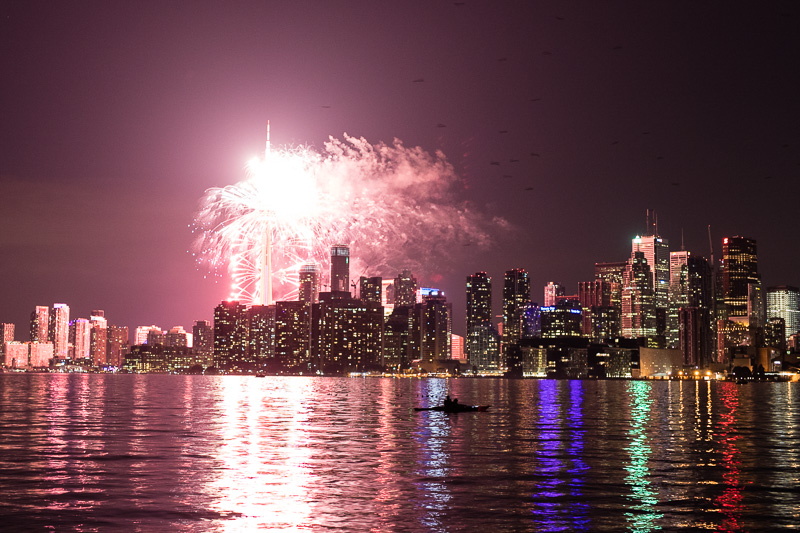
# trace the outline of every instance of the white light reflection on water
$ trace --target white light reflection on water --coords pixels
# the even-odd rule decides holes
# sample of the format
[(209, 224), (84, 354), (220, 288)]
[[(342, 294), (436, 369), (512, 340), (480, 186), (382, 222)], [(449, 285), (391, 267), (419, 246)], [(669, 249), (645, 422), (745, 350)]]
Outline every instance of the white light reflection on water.
[(309, 381), (300, 379), (260, 380), (254, 379), (220, 379), (223, 398), (221, 443), (217, 456), (222, 462), (219, 478), (211, 483), (211, 489), (219, 498), (213, 508), (223, 516), (236, 517), (235, 520), (221, 522), (225, 531), (238, 531), (271, 528), (295, 531), (309, 520), (310, 507), (306, 501), (306, 488), (311, 474), (306, 467), (309, 457), (304, 424), (307, 418), (307, 412), (301, 399), (306, 397)]

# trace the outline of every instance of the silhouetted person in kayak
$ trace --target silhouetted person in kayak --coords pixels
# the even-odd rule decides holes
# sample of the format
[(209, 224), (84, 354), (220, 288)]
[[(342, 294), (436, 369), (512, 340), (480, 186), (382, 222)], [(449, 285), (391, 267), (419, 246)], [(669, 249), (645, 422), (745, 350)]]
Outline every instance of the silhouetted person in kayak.
[(445, 399), (444, 402), (444, 407), (447, 408), (451, 407), (451, 406), (453, 402), (448, 394)]

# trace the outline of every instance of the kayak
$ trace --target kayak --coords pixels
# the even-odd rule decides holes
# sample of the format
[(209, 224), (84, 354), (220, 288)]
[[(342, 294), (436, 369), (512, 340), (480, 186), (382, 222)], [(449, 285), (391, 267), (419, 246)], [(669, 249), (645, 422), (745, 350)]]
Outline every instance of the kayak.
[(414, 411), (440, 411), (449, 413), (453, 413), (475, 411), (486, 411), (491, 405), (452, 405), (448, 406), (442, 405), (431, 407), (415, 407)]

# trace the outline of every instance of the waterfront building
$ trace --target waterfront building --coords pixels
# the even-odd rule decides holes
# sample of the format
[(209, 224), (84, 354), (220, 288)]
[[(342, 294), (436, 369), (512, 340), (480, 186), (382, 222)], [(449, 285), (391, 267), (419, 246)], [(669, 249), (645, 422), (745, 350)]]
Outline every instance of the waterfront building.
[(723, 241), (722, 260), (721, 264), (723, 296), (728, 318), (735, 317), (748, 317), (748, 305), (749, 285), (761, 281), (758, 272), (757, 247), (756, 240), (738, 236), (733, 237), (725, 237)]
[[(253, 305), (248, 310), (248, 350), (250, 355), (255, 361), (259, 368), (268, 368), (272, 369), (275, 365), (276, 325), (276, 304), (271, 305)], [(300, 299), (299, 303), (309, 307), (312, 302)], [(307, 329), (311, 326), (307, 323)]]
[(765, 327), (764, 346), (777, 349), (782, 354), (786, 354), (787, 350), (787, 339), (785, 322), (782, 317), (773, 317), (768, 319)]
[(128, 352), (129, 348), (129, 331), (127, 326), (121, 326), (109, 325), (107, 332), (107, 349), (106, 353), (107, 361), (107, 365), (115, 367), (123, 367), (125, 360), (125, 356)]
[(60, 303), (54, 303), (52, 310), (53, 335), (52, 340), (54, 345), (55, 357), (60, 360), (67, 360), (69, 351), (69, 319), (70, 309), (66, 304)]
[(12, 369), (23, 369), (28, 367), (29, 361), (29, 343), (14, 341), (5, 343), (5, 351), (3, 363), (5, 367)]
[(350, 292), (349, 275), (349, 246), (341, 244), (332, 246), (331, 251), (331, 270), (330, 274), (331, 280), (331, 291)]
[(318, 299), (320, 280), (318, 264), (313, 263), (309, 263), (301, 266), (299, 276), (298, 300), (308, 303), (317, 303)]
[(237, 301), (223, 301), (214, 309), (214, 365), (224, 372), (238, 372), (251, 370), (252, 365), (248, 357), (248, 327), (247, 308)]
[(185, 347), (192, 348), (192, 335), (185, 331), (184, 326), (174, 326), (164, 334), (164, 345), (168, 347)]
[(15, 324), (11, 323), (0, 323), (0, 357), (4, 354), (5, 347), (5, 343), (14, 341), (15, 333)]
[(49, 307), (45, 306), (36, 306), (34, 310), (31, 314), (30, 329), (30, 342), (47, 342), (49, 340)]
[(145, 344), (150, 345), (162, 345), (162, 346), (166, 344), (166, 333), (160, 328), (151, 328), (147, 334), (147, 338)]
[(205, 368), (213, 366), (213, 352), (214, 348), (213, 331), (213, 326), (210, 321), (204, 320), (195, 321), (192, 329), (193, 339), (193, 351), (198, 357), (198, 362)]
[(375, 303), (380, 305), (382, 301), (382, 277), (366, 277), (362, 276), (359, 280), (359, 298), (364, 301)]
[(418, 335), (420, 351), (419, 357), (423, 362), (430, 363), (439, 360), (451, 359), (452, 309), (452, 304), (446, 300), (445, 294), (437, 289), (423, 292), (422, 302), (415, 305), (415, 319), (418, 326), (414, 328)]
[(509, 345), (519, 341), (522, 335), (522, 313), (526, 306), (531, 303), (530, 292), (530, 279), (527, 271), (523, 269), (512, 269), (505, 272), (503, 290), (503, 341), (504, 351)]
[(134, 345), (142, 345), (147, 343), (148, 336), (151, 330), (161, 331), (160, 327), (153, 325), (149, 326), (137, 326), (135, 331), (134, 338)]
[(464, 337), (456, 334), (451, 334), (451, 359), (458, 360), (460, 361), (465, 359), (464, 344)]
[[(275, 364), (278, 369), (293, 372), (300, 371), (308, 366), (311, 360), (310, 345), (312, 331), (311, 326), (311, 305), (302, 301), (280, 301), (275, 303), (275, 342), (274, 347), (275, 365), (269, 365), (271, 371), (276, 371)], [(320, 293), (320, 299), (325, 295), (331, 293)]]
[(488, 353), (489, 347), (487, 343), (491, 342), (490, 336), (486, 334), (492, 324), (492, 289), (490, 276), (484, 272), (479, 272), (466, 277), (466, 347), (467, 357), (471, 365), (481, 368)]
[(345, 299), (333, 298), (323, 292), (320, 296), (320, 302), (315, 311), (316, 332), (314, 341), (317, 358), (316, 365), (309, 361), (308, 370), (318, 369), (327, 374), (335, 374), (351, 372), (361, 372), (380, 369), (383, 363), (383, 333), (384, 319), (383, 310), (379, 303), (357, 299)]
[(103, 310), (93, 310), (89, 320), (91, 325), (90, 346), (90, 357), (93, 366), (99, 367), (107, 364), (107, 346), (108, 338), (107, 331), (108, 325)]
[(688, 261), (690, 254), (688, 251), (682, 250), (669, 253), (670, 260), (669, 265), (669, 304), (667, 312), (667, 326), (665, 334), (667, 347), (674, 348), (680, 346), (679, 331), (679, 308), (688, 306)]
[(610, 340), (619, 337), (621, 333), (621, 312), (619, 307), (615, 306), (594, 306), (590, 308), (590, 332), (588, 336), (593, 342), (602, 343)]
[(404, 270), (394, 279), (394, 306), (414, 306), (417, 302), (417, 294), (418, 286), (416, 278), (412, 274), (410, 270)]
[(395, 306), (391, 313), (385, 320), (383, 337), (384, 347), (384, 365), (391, 370), (398, 370), (408, 368), (411, 361), (415, 359), (412, 353), (412, 348), (414, 344), (412, 335), (413, 317), (413, 306)]
[(91, 325), (90, 321), (84, 318), (78, 318), (73, 321), (74, 332), (74, 350), (71, 359), (76, 362), (86, 364), (90, 363), (91, 347)]
[(785, 326), (785, 342), (792, 335), (800, 332), (800, 289), (793, 286), (784, 285), (778, 286), (768, 287), (766, 296), (767, 318), (779, 318), (783, 319)]

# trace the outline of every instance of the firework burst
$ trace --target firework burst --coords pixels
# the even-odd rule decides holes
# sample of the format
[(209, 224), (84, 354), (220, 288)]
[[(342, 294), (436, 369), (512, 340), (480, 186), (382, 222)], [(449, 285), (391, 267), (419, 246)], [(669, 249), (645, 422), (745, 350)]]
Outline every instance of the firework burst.
[(403, 268), (411, 268), (420, 273), (449, 269), (450, 265), (448, 248), (462, 244), (489, 245), (491, 229), (504, 225), (501, 219), (489, 220), (455, 201), (454, 190), (458, 182), (452, 167), (441, 152), (429, 153), (418, 147), (406, 148), (399, 139), (390, 144), (370, 144), (364, 139), (344, 135), (343, 141), (331, 137), (320, 152), (304, 147), (266, 151), (264, 157), (252, 160), (247, 166), (246, 180), (234, 185), (207, 190), (194, 221), (195, 248), (199, 262), (218, 274), (226, 265), (232, 281), (231, 298), (247, 303), (270, 301), (269, 292), (278, 300), (296, 298), (299, 267), (312, 261), (326, 269), (332, 244), (348, 244), (351, 250), (351, 270), (354, 274), (394, 276)]

